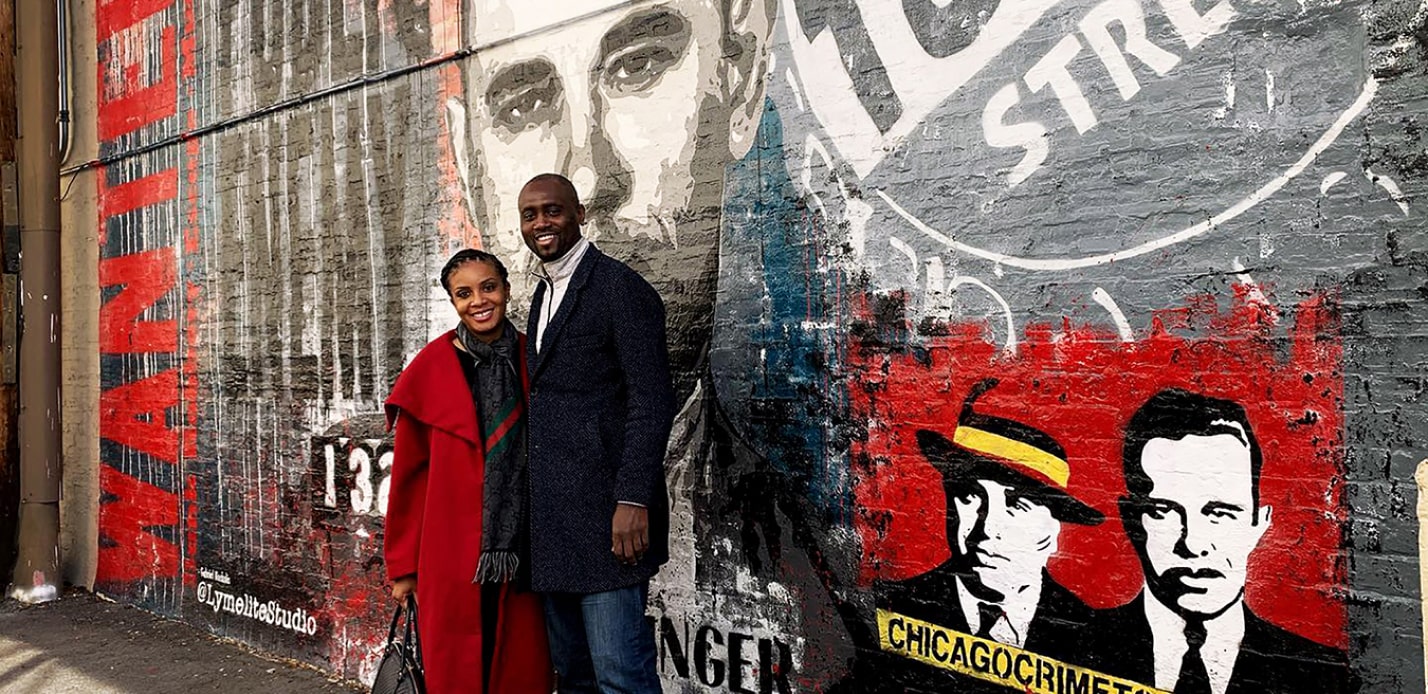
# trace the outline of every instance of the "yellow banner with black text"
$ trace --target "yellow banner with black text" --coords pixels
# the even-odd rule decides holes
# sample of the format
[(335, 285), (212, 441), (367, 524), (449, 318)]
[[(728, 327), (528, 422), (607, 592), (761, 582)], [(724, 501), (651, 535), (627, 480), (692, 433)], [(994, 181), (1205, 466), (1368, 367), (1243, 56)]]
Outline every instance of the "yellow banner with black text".
[(1162, 690), (1049, 658), (1023, 649), (967, 634), (894, 612), (877, 610), (880, 649), (923, 663), (998, 684), (1026, 694), (1170, 694)]

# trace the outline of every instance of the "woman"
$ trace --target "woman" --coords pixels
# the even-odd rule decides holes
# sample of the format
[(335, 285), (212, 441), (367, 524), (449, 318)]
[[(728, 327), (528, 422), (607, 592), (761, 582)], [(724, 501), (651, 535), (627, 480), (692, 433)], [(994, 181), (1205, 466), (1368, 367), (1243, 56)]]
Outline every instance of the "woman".
[(456, 328), (428, 344), (400, 375), (386, 404), (389, 428), (395, 423), (395, 447), (383, 551), (394, 598), (403, 602), (409, 594), (418, 599), (420, 639), (428, 691), (432, 694), (518, 694), (551, 692), (551, 673), (541, 603), (535, 594), (516, 588), (515, 579), (522, 566), (527, 501), (524, 420), (524, 338), (505, 317), (510, 289), (505, 266), (490, 253), (466, 249), (455, 254), (442, 269), (441, 281), (460, 319)]

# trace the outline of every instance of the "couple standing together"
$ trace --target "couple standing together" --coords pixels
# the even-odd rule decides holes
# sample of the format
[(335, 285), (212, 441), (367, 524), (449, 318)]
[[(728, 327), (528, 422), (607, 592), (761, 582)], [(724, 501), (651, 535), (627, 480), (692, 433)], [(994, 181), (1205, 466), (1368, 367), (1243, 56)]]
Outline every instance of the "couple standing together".
[(396, 599), (414, 593), (422, 607), (421, 640), (428, 690), (434, 694), (551, 692), (554, 673), (560, 692), (659, 692), (654, 637), (644, 618), (649, 580), (667, 559), (668, 510), (663, 461), (676, 407), (666, 345), (664, 305), (651, 285), (630, 268), (602, 253), (580, 234), (586, 212), (571, 181), (557, 174), (544, 174), (527, 181), (518, 198), (522, 237), (542, 263), (525, 336), (504, 315), (511, 294), (505, 266), (493, 254), (461, 250), (443, 268), (440, 279), (459, 317), (457, 328), (426, 345), (399, 377), (386, 404), (389, 427), (395, 424), (395, 448), (384, 543), (387, 572)]

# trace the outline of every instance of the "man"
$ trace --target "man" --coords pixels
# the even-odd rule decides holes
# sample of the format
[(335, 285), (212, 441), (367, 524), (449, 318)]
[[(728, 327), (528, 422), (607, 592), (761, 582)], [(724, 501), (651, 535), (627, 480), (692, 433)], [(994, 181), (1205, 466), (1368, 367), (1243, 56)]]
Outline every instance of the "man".
[(1140, 558), (1145, 580), (1144, 590), (1131, 604), (1105, 612), (1097, 632), (1109, 639), (1101, 658), (1116, 675), (1180, 694), (1331, 693), (1350, 691), (1346, 654), (1294, 635), (1259, 618), (1244, 604), (1248, 558), (1270, 525), (1273, 511), (1260, 497), (1261, 450), (1245, 410), (1234, 402), (1170, 388), (1155, 395), (1137, 410), (1124, 430), (1123, 463), (1128, 495), (1121, 500), (1121, 515), (1130, 540)]
[(664, 476), (664, 455), (675, 409), (666, 350), (664, 305), (655, 290), (634, 271), (600, 251), (580, 234), (587, 213), (570, 181), (559, 174), (543, 174), (526, 183), (519, 195), (521, 232), (529, 249), (539, 258), (541, 276), (528, 321), (530, 521), (532, 588), (545, 594), (547, 628), (561, 692), (616, 691), (638, 693), (660, 691), (653, 634), (644, 619), (649, 580), (667, 558), (668, 505)]
[[(607, 0), (572, 2), (568, 0), (467, 0), (466, 28), (469, 44), (483, 47), (465, 68), (465, 102), (453, 101), (448, 117), (469, 204), (489, 250), (514, 257), (521, 246), (513, 201), (521, 185), (536, 173), (552, 170), (568, 175), (588, 204), (587, 235), (606, 252), (626, 262), (651, 281), (668, 304), (670, 348), (680, 402), (692, 394), (700, 377), (711, 331), (725, 165), (749, 152), (762, 115), (768, 39), (775, 15), (773, 0), (677, 0), (655, 4)], [(519, 267), (512, 275), (516, 296), (527, 296)]]
[[(464, 65), (464, 99), (450, 101), (447, 117), (470, 210), (488, 249), (506, 256), (521, 248), (514, 202), (522, 183), (538, 172), (552, 170), (568, 175), (587, 204), (585, 236), (647, 278), (667, 304), (667, 343), (679, 411), (667, 456), (670, 493), (672, 558), (651, 583), (663, 616), (695, 624), (732, 622), (752, 613), (763, 615), (760, 627), (812, 650), (832, 651), (845, 637), (822, 581), (832, 573), (806, 568), (820, 555), (782, 541), (781, 533), (820, 523), (817, 514), (789, 508), (810, 498), (800, 487), (808, 477), (780, 472), (763, 457), (767, 449), (747, 444), (717, 400), (710, 379), (710, 353), (726, 173), (745, 165), (766, 113), (765, 84), (776, 5), (775, 0), (672, 0), (640, 4), (611, 0), (465, 0), (466, 42), (481, 49)], [(527, 276), (518, 265), (512, 276), (515, 297), (531, 296)], [(714, 594), (707, 586), (730, 585), (744, 580), (738, 594)], [(776, 610), (794, 594), (805, 609)], [(815, 533), (793, 530), (798, 537), (816, 537)]]
[[(935, 430), (918, 430), (917, 439), (924, 455), (942, 476), (947, 499), (947, 536), (951, 557), (937, 568), (908, 580), (884, 584), (878, 604), (886, 610), (1074, 664), (1086, 665), (1083, 635), (1093, 613), (1079, 598), (1053, 580), (1046, 571), (1047, 562), (1056, 551), (1062, 522), (1096, 526), (1105, 515), (1067, 493), (1070, 468), (1064, 450), (1049, 434), (1012, 420), (978, 414), (973, 409), (974, 401), (997, 383), (991, 378), (974, 387), (964, 404), (951, 440)], [(959, 692), (999, 689), (905, 659), (900, 662), (884, 657), (859, 679), (881, 691), (902, 691), (904, 686), (948, 687), (955, 678)]]

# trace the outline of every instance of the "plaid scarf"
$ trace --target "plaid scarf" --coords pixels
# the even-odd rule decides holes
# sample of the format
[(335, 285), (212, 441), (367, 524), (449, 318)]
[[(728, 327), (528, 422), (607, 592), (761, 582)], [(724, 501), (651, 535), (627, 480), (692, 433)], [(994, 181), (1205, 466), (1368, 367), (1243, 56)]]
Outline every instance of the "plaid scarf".
[(484, 478), (482, 506), (482, 531), (479, 560), (473, 583), (497, 583), (513, 580), (520, 564), (522, 532), (526, 518), (527, 477), (525, 447), (525, 408), (520, 376), (517, 331), (507, 320), (500, 338), (488, 344), (478, 339), (461, 323), (457, 328), (457, 336), (465, 350), (463, 358), (474, 362), (476, 378), (469, 383), (477, 414), (484, 446)]

